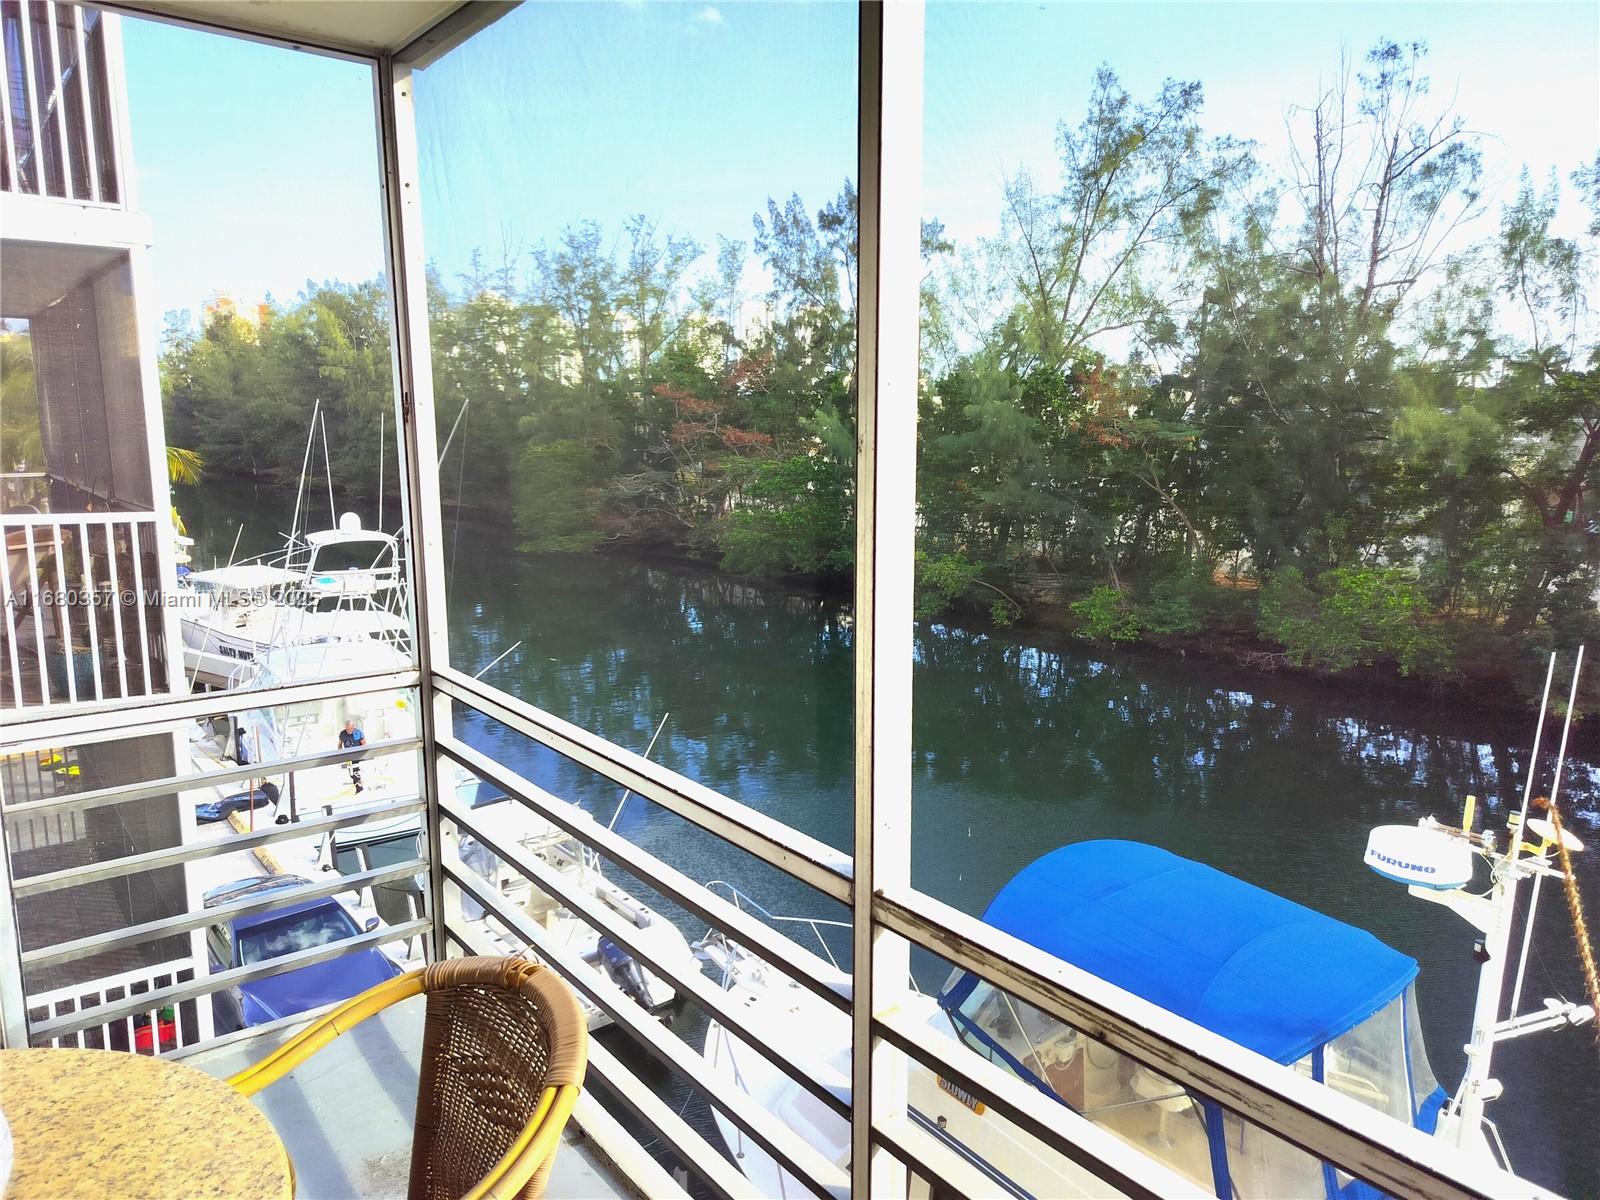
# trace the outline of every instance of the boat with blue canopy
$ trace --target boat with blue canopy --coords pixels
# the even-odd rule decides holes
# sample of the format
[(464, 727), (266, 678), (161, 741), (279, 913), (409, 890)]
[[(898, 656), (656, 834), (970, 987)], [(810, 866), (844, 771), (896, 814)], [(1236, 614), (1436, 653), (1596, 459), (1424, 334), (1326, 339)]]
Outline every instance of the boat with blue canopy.
[[(983, 914), (987, 923), (1200, 1025), (1432, 1134), (1446, 1097), (1428, 1065), (1416, 1004), (1417, 963), (1366, 932), (1212, 868), (1149, 844), (1102, 839), (1065, 846), (1033, 862), (1003, 887)], [(1355, 1198), (1379, 1194), (1279, 1142), (1250, 1146), (1265, 1137), (1203, 1097), (1194, 1096), (1108, 1047), (1096, 1044), (967, 972), (956, 972), (937, 999), (961, 1041), (1091, 1119), (1155, 1149), (1217, 1195), (1323, 1195)]]
[[(1093, 840), (1061, 847), (1022, 869), (998, 891), (982, 916), (986, 923), (1399, 1121), (1503, 1166), (1507, 1158), (1481, 1108), (1498, 1093), (1486, 1052), (1497, 1041), (1592, 1020), (1591, 1007), (1553, 1000), (1519, 1017), (1520, 973), (1508, 1020), (1497, 1017), (1518, 879), (1560, 873), (1552, 856), (1559, 841), (1578, 851), (1582, 843), (1536, 819), (1526, 823), (1539, 842), (1512, 841), (1515, 852), (1502, 851), (1492, 831), (1475, 832), (1471, 797), (1461, 825), (1386, 826), (1374, 831), (1365, 860), (1381, 875), (1409, 885), (1413, 896), (1449, 906), (1489, 935), (1495, 954), (1484, 965), (1472, 1044), (1483, 1047), (1454, 1096), (1447, 1095), (1429, 1067), (1416, 998), (1417, 962), (1369, 933), (1158, 846), (1122, 840)], [(1302, 1197), (1326, 1200), (1374, 1200), (1383, 1194), (1131, 1057), (959, 968), (935, 996), (909, 992), (899, 1006), (925, 1024), (931, 1036), (952, 1037), (1103, 1130), (1149, 1155), (1189, 1186), (1224, 1200)], [(996, 1195), (1031, 1197), (1103, 1196), (1105, 1183), (1055, 1155), (963, 1090), (911, 1060), (907, 1080), (910, 1117), (992, 1179)], [(848, 1017), (715, 929), (695, 945), (697, 952), (737, 1000), (743, 1019), (806, 1060), (813, 1079), (849, 1100), (851, 1034)], [(713, 1020), (704, 1041), (708, 1064), (840, 1164), (849, 1161), (849, 1124), (732, 1032)], [(713, 1118), (741, 1168), (764, 1196), (800, 1196), (806, 1189), (737, 1127), (714, 1110)], [(927, 1182), (912, 1176), (912, 1200), (934, 1194)], [(1488, 891), (1467, 890), (1488, 866)], [(848, 988), (849, 976), (841, 969), (834, 986)]]

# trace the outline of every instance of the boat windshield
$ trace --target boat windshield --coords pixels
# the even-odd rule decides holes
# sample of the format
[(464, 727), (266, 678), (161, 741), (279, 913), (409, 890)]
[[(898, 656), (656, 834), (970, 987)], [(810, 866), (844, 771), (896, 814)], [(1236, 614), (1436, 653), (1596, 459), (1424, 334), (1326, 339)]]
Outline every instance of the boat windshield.
[[(1405, 997), (1403, 993), (1397, 996), (1372, 1016), (1329, 1042), (1322, 1050), (1322, 1081), (1335, 1090), (1381, 1111), (1407, 1124), (1412, 1124), (1415, 1108), (1407, 1073), (1404, 1021)], [(1313, 1077), (1317, 1069), (1313, 1060)]]
[[(1098, 1125), (1144, 1150), (1204, 1189), (1213, 1187), (1205, 1111), (1183, 1087), (1127, 1056), (1084, 1035), (1034, 1007), (982, 981), (975, 981), (957, 1008), (949, 1011), (961, 1039), (972, 1049), (1052, 1095)], [(960, 995), (961, 984), (947, 989), (946, 996)]]
[(328, 543), (316, 547), (308, 571), (312, 574), (347, 572), (388, 571), (395, 566), (394, 545), (386, 540), (373, 538)]
[[(1342, 1188), (1349, 1176), (1326, 1173), (1320, 1160), (1261, 1128), (1215, 1106), (1205, 1106), (1179, 1083), (988, 984), (958, 972), (944, 990), (945, 1008), (964, 1044), (1062, 1101), (1089, 1120), (1209, 1191), (1220, 1187), (1212, 1172), (1225, 1160), (1228, 1178), (1218, 1194), (1253, 1200), (1282, 1196), (1323, 1197), (1330, 1183)], [(1331, 1085), (1389, 1112), (1393, 1094), (1410, 1104), (1398, 1021), (1403, 1017), (1400, 998), (1322, 1050)], [(1314, 1055), (1308, 1055), (1294, 1067), (1312, 1076)], [(1226, 1155), (1212, 1153), (1217, 1140)], [(1399, 1116), (1410, 1124), (1409, 1110)]]

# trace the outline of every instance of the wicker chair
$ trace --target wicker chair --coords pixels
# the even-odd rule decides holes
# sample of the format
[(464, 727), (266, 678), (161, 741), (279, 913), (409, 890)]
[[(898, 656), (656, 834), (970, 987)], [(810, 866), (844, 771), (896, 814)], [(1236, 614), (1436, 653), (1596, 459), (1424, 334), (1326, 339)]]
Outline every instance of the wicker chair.
[(577, 1100), (587, 1061), (587, 1023), (572, 992), (546, 967), (518, 958), (472, 957), (442, 961), (385, 982), (345, 1003), (227, 1082), (243, 1094), (252, 1095), (289, 1072), (337, 1036), (390, 1005), (423, 992), (427, 997), (409, 1187), (411, 1200), (504, 1200), (542, 1196), (564, 1127)]

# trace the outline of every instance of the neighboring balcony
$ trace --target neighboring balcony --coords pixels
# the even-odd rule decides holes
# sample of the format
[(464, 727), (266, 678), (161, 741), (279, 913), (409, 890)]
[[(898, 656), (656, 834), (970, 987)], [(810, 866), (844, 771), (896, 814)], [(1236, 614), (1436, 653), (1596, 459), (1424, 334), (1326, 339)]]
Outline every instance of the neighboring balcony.
[(5, 87), (0, 99), (4, 130), (0, 145), (0, 191), (114, 207), (126, 204), (117, 80), (112, 77), (112, 64), (120, 64), (114, 19), (90, 8), (44, 0), (10, 0), (1, 7), (0, 38), (5, 57)]

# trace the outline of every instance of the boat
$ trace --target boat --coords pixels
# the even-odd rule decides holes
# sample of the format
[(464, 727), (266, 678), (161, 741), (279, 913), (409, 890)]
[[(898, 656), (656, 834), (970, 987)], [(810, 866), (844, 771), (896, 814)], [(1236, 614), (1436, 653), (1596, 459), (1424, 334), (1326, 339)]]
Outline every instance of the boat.
[(349, 511), (340, 516), (335, 528), (290, 535), (283, 550), (269, 558), (242, 561), (207, 570), (184, 570), (178, 585), (185, 671), (192, 684), (219, 687), (256, 686), (260, 658), (273, 648), (328, 645), (343, 642), (375, 642), (395, 648), (397, 658), (409, 659), (409, 628), (404, 616), (398, 540), (384, 531), (364, 529), (358, 515)]
[[(1158, 846), (1123, 840), (1094, 840), (1064, 846), (1031, 863), (1000, 889), (982, 917), (987, 923), (1422, 1131), (1508, 1166), (1477, 1099), (1489, 1096), (1486, 1052), (1453, 1096), (1445, 1093), (1428, 1064), (1416, 998), (1417, 963), (1369, 933)], [(1218, 1196), (1376, 1197), (1379, 1193), (1108, 1046), (958, 968), (936, 995), (910, 994), (901, 1005), (937, 1037), (952, 1039), (1003, 1067), (1087, 1119)], [(1105, 1185), (1046, 1149), (976, 1100), (913, 1061), (909, 1066), (908, 1098), (914, 1120), (985, 1170), (1005, 1196), (1097, 1196)], [(814, 1076), (842, 1099), (850, 1093), (850, 1019), (742, 947), (713, 932), (695, 945), (750, 1022), (809, 1061)], [(711, 1066), (843, 1166), (849, 1151), (849, 1125), (751, 1047), (713, 1020), (704, 1051)], [(1491, 858), (1493, 921), (1509, 918), (1515, 891), (1491, 837), (1427, 823), (1403, 828), (1409, 844), (1396, 853), (1396, 834), (1376, 831), (1367, 856), (1390, 872), (1423, 862), (1450, 862), (1429, 876), (1438, 895), (1461, 893), (1461, 851)], [(718, 1130), (744, 1172), (764, 1196), (808, 1195), (804, 1186), (718, 1113)], [(1505, 1036), (1593, 1020), (1593, 1008), (1550, 1000), (1533, 1015), (1489, 1025)], [(1545, 837), (1522, 858), (1524, 874), (1549, 869), (1555, 841)], [(913, 1180), (912, 1196), (928, 1196), (927, 1183)]]
[[(514, 845), (553, 868), (566, 885), (626, 920), (654, 958), (673, 965), (680, 974), (695, 974), (701, 967), (695, 951), (675, 924), (606, 877), (599, 855), (582, 839), (502, 796), (479, 797), (472, 803), (474, 819), (489, 839), (504, 846)], [(476, 839), (462, 833), (459, 851), (462, 862), (482, 877), (495, 892), (538, 924), (556, 945), (583, 959), (648, 1011), (661, 1011), (674, 1003), (677, 994), (673, 986), (556, 899), (540, 890)], [(462, 895), (463, 917), (483, 930), (507, 954), (522, 950), (522, 940), (469, 896)], [(584, 810), (542, 792), (542, 802), (566, 811), (566, 819), (580, 829), (598, 825)], [(609, 1024), (611, 1019), (585, 996), (579, 995), (592, 1031)]]

